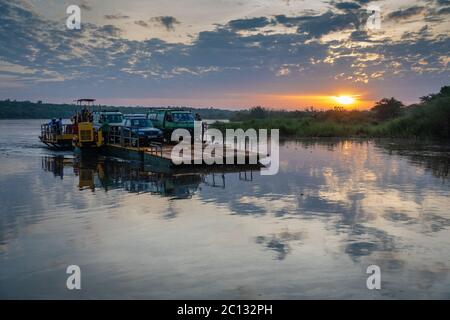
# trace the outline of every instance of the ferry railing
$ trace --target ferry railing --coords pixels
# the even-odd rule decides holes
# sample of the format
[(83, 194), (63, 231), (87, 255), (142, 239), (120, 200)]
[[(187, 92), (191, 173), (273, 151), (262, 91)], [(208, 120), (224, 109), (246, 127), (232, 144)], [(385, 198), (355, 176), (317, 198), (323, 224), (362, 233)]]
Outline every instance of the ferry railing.
[(73, 132), (73, 126), (72, 124), (54, 125), (48, 124), (45, 124), (41, 125), (41, 136), (43, 140), (48, 141), (56, 141), (58, 135), (67, 134), (72, 134)]
[(163, 156), (163, 147), (162, 143), (152, 142), (150, 144), (149, 142), (148, 148), (147, 146), (149, 152), (153, 154), (158, 155), (161, 157)]
[(55, 141), (56, 139), (56, 133), (53, 129), (53, 126), (51, 126), (47, 124), (43, 124), (42, 126), (41, 124), (41, 136), (44, 141)]
[(117, 144), (122, 145), (121, 136), (121, 127), (119, 126), (111, 126), (110, 128), (109, 126), (107, 142), (111, 144)]
[(111, 126), (109, 129), (107, 141), (111, 144), (117, 144), (123, 147), (129, 147), (140, 148), (140, 142), (139, 135), (131, 128), (125, 128), (121, 126)]
[(139, 134), (135, 131), (136, 129), (132, 127), (131, 128), (127, 128), (124, 130), (125, 128), (122, 128), (122, 131), (124, 146), (136, 148), (139, 150), (140, 148), (140, 143)]
[(138, 133), (138, 127), (129, 127), (115, 126), (111, 126), (109, 130), (108, 137), (108, 143), (119, 145), (123, 147), (129, 147), (136, 148), (139, 150), (144, 149), (150, 153), (158, 155), (162, 157), (163, 151), (163, 147), (162, 143), (154, 142), (150, 142), (146, 145), (142, 145), (141, 140)]

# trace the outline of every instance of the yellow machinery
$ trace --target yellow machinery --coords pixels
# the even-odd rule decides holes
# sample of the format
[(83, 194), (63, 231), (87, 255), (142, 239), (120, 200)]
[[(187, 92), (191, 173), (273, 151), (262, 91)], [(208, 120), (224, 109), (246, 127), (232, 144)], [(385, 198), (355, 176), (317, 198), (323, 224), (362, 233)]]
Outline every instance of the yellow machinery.
[(90, 106), (92, 110), (95, 99), (77, 99), (77, 105), (82, 106), (84, 103), (85, 105), (82, 110), (78, 111), (74, 118), (75, 118), (75, 124), (76, 128), (73, 137), (73, 146), (77, 149), (86, 151), (95, 149), (103, 146), (103, 133), (101, 128), (95, 128), (93, 122), (92, 112), (88, 110)]
[(77, 135), (74, 135), (74, 146), (80, 148), (88, 147), (90, 148), (94, 147), (94, 148), (103, 146), (103, 134), (101, 129), (95, 129), (92, 122), (81, 122), (77, 124), (78, 128), (78, 132)]

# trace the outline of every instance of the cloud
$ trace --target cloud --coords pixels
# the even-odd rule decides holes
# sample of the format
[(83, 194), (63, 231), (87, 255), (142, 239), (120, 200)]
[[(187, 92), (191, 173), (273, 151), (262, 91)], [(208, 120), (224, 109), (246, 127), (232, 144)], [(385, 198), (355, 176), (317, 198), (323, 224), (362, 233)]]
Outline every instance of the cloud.
[(437, 14), (442, 15), (450, 14), (450, 7), (443, 7), (445, 8), (440, 8), (437, 12)]
[(97, 33), (100, 33), (106, 36), (115, 37), (119, 37), (122, 32), (122, 31), (119, 27), (112, 25), (105, 25), (101, 27), (100, 26), (97, 30)]
[(348, 29), (359, 30), (366, 18), (366, 14), (365, 10), (348, 10), (344, 13), (337, 13), (330, 10), (324, 13), (316, 15), (309, 15), (289, 17), (282, 15), (278, 15), (274, 17), (274, 21), (279, 24), (289, 27), (297, 27), (297, 32), (306, 34), (311, 38), (319, 38), (332, 32), (346, 30)]
[(313, 16), (308, 16), (292, 17), (288, 17), (285, 15), (276, 15), (275, 17), (275, 21), (279, 24), (281, 24), (287, 27), (292, 27), (297, 26), (304, 21), (313, 19)]
[(368, 36), (367, 31), (355, 31), (351, 33), (350, 38), (353, 41), (370, 41), (370, 37)]
[(432, 35), (430, 28), (429, 29), (428, 25), (426, 25), (419, 30), (420, 31), (414, 32), (405, 32), (402, 36), (402, 40), (406, 39), (417, 40), (420, 38), (423, 38), (428, 37)]
[(331, 32), (344, 30), (349, 29), (358, 30), (362, 22), (362, 18), (357, 14), (353, 13), (337, 14), (329, 11), (321, 15), (315, 16), (313, 18), (309, 17), (309, 19), (301, 23), (298, 28), (298, 32), (307, 32), (310, 36), (318, 38)]
[(104, 15), (104, 18), (108, 20), (115, 20), (126, 19), (130, 18), (130, 16), (121, 14), (111, 14), (109, 15)]
[(149, 20), (156, 22), (166, 28), (167, 31), (172, 31), (175, 29), (175, 25), (180, 24), (180, 23), (175, 17), (171, 16), (157, 16), (159, 17), (154, 17)]
[(271, 24), (271, 21), (266, 17), (256, 17), (258, 18), (245, 19), (241, 19), (233, 20), (228, 22), (228, 27), (229, 27), (234, 30), (253, 30), (267, 26)]
[(394, 11), (387, 15), (387, 19), (390, 20), (394, 20), (396, 21), (401, 20), (408, 19), (414, 16), (416, 16), (424, 12), (425, 11), (425, 7), (418, 6), (414, 6), (409, 8), (400, 10)]
[(82, 1), (79, 6), (82, 9), (87, 11), (91, 11), (92, 9), (92, 8), (86, 1)]
[[(66, 29), (63, 24), (45, 19), (29, 9), (5, 0), (0, 0), (0, 60), (2, 65), (17, 66), (28, 73), (0, 69), (0, 77), (14, 77), (13, 81), (22, 85), (27, 94), (77, 95), (81, 92), (98, 96), (119, 96), (123, 95), (139, 97), (153, 95), (161, 97), (195, 93), (198, 89), (207, 94), (216, 90), (238, 91), (247, 90), (298, 90), (299, 82), (303, 90), (317, 90), (317, 82), (322, 87), (332, 86), (337, 82), (359, 84), (376, 82), (380, 74), (387, 81), (401, 77), (403, 83), (416, 80), (419, 73), (426, 86), (448, 78), (449, 68), (442, 57), (448, 56), (450, 37), (446, 34), (440, 35), (433, 33), (433, 24), (427, 27), (421, 26), (396, 40), (387, 37), (374, 39), (371, 34), (359, 28), (363, 20), (359, 15), (346, 12), (342, 13), (329, 11), (316, 15), (287, 16), (283, 15), (233, 20), (208, 31), (202, 31), (188, 43), (169, 43), (161, 39), (137, 41), (124, 38), (120, 28), (109, 24), (101, 26), (84, 22), (82, 29), (75, 31)], [(261, 32), (241, 33), (242, 30), (258, 30), (268, 25), (275, 27), (290, 26), (296, 28), (297, 32), (284, 33), (280, 31), (268, 33)], [(323, 36), (335, 31), (346, 31), (350, 36), (337, 39), (326, 40)], [(151, 22), (142, 21), (144, 27), (151, 27)]]
[(361, 7), (358, 3), (352, 2), (338, 2), (340, 3), (336, 3), (335, 6), (337, 9), (344, 10), (351, 10), (360, 9)]
[(146, 22), (142, 20), (139, 20), (134, 22), (135, 24), (140, 26), (143, 27), (148, 28), (149, 26), (150, 25)]

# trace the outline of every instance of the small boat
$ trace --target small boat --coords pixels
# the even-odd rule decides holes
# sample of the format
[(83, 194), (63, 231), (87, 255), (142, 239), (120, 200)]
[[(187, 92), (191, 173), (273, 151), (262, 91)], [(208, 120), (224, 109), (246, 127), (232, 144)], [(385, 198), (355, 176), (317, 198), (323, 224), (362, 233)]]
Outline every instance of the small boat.
[(73, 139), (73, 125), (69, 124), (62, 124), (62, 122), (54, 121), (49, 123), (41, 125), (41, 134), (39, 137), (40, 140), (49, 147), (53, 149), (62, 150), (69, 150), (73, 149), (72, 141)]

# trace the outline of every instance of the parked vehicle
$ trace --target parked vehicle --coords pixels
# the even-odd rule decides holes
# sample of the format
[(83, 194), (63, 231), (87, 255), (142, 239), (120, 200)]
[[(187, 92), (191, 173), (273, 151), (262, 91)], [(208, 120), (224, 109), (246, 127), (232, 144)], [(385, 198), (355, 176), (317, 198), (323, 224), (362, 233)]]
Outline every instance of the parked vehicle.
[(124, 122), (127, 119), (133, 118), (134, 119), (138, 118), (142, 118), (146, 119), (147, 118), (147, 114), (124, 114), (123, 116)]
[(125, 137), (129, 136), (134, 137), (139, 137), (139, 141), (137, 143), (137, 139), (133, 139), (133, 143), (135, 147), (139, 143), (140, 146), (148, 146), (149, 143), (154, 142), (163, 142), (163, 132), (159, 129), (154, 127), (152, 122), (148, 119), (138, 115), (136, 116), (127, 116), (123, 122), (122, 128), (123, 136)]
[(170, 141), (172, 132), (176, 129), (187, 129), (193, 137), (194, 126), (194, 122), (195, 118), (192, 112), (188, 110), (184, 109), (155, 109), (148, 113), (148, 119), (152, 121), (155, 127), (162, 130), (166, 141)]
[(96, 111), (94, 112), (93, 113), (93, 118), (94, 126), (99, 127), (100, 127), (105, 124), (107, 124), (111, 126), (119, 126), (122, 124), (123, 120), (123, 116), (121, 112), (117, 111)]

